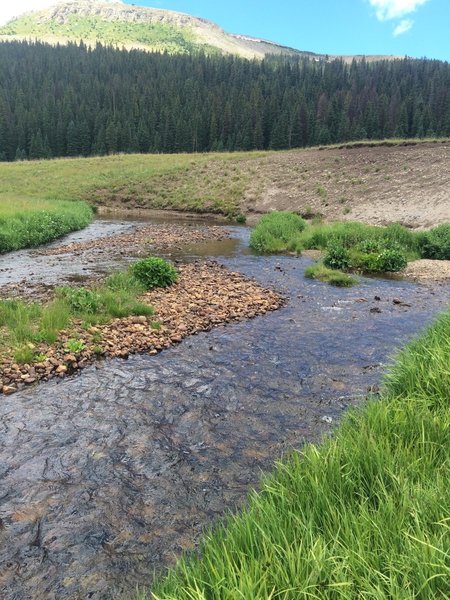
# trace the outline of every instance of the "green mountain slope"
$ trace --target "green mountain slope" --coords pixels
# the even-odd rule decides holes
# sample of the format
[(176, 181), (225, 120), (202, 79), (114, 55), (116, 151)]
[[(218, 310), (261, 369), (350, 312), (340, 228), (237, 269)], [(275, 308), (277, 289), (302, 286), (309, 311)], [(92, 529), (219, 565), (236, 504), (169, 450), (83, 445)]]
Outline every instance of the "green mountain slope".
[(271, 43), (232, 35), (225, 32), (214, 23), (189, 15), (166, 10), (133, 6), (115, 2), (107, 2), (87, 0), (69, 0), (55, 4), (52, 8), (25, 14), (17, 18), (0, 28), (0, 39), (15, 39), (34, 38), (53, 43), (65, 43), (82, 39), (88, 44), (99, 42), (123, 47), (175, 53), (188, 53), (202, 49), (210, 53), (215, 52), (227, 54), (235, 54), (246, 58), (261, 57), (268, 53), (283, 54), (301, 54), (300, 52)]
[(229, 34), (212, 22), (186, 14), (160, 9), (139, 7), (121, 3), (98, 0), (67, 0), (57, 3), (50, 8), (25, 14), (0, 27), (0, 40), (29, 39), (38, 39), (52, 44), (84, 41), (87, 45), (94, 45), (98, 42), (121, 47), (182, 54), (188, 54), (202, 49), (208, 53), (232, 54), (247, 58), (263, 58), (266, 54), (287, 55), (303, 55), (320, 57), (320, 55), (297, 50), (263, 40), (241, 35)]

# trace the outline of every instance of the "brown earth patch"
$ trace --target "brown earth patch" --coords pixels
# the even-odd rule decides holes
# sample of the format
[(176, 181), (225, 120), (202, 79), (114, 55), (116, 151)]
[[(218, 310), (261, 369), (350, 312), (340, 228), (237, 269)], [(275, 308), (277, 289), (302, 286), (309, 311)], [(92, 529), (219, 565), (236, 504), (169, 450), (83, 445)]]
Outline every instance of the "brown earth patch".
[(94, 190), (86, 199), (95, 204), (113, 209), (121, 208), (146, 209), (151, 208), (236, 215), (240, 213), (250, 215), (250, 221), (255, 221), (259, 214), (275, 210), (291, 210), (308, 217), (318, 214), (329, 220), (355, 220), (375, 224), (401, 223), (409, 227), (431, 227), (450, 220), (450, 142), (415, 142), (410, 143), (358, 144), (341, 147), (315, 148), (263, 153), (226, 155), (226, 158), (214, 157), (199, 164), (193, 163), (184, 169), (164, 174), (158, 174), (117, 187)]
[(411, 280), (421, 282), (450, 282), (450, 261), (441, 260), (420, 259), (422, 260), (411, 261), (404, 270), (400, 272), (400, 275)]
[(353, 220), (382, 225), (397, 222), (410, 227), (431, 227), (450, 220), (450, 142), (422, 144), (411, 146), (385, 146), (319, 149), (310, 149), (272, 154), (247, 164), (255, 171), (244, 196), (243, 212), (265, 213), (274, 210), (288, 210), (297, 212), (307, 217), (318, 213), (328, 220)]
[[(179, 342), (187, 336), (203, 331), (207, 331), (216, 326), (257, 316), (278, 308), (284, 304), (283, 298), (275, 292), (264, 288), (255, 282), (216, 263), (188, 264), (179, 268), (179, 281), (169, 288), (152, 290), (140, 299), (156, 309), (153, 317), (130, 317), (114, 320), (107, 324), (85, 329), (76, 321), (70, 331), (62, 331), (57, 342), (53, 345), (41, 344), (34, 350), (41, 355), (41, 360), (32, 364), (18, 365), (9, 355), (0, 359), (0, 391), (7, 395), (40, 380), (47, 380), (57, 376), (61, 377), (79, 370), (101, 358), (126, 358), (131, 354), (141, 352), (154, 354)], [(84, 349), (77, 354), (66, 350), (68, 340), (76, 337), (84, 343)]]

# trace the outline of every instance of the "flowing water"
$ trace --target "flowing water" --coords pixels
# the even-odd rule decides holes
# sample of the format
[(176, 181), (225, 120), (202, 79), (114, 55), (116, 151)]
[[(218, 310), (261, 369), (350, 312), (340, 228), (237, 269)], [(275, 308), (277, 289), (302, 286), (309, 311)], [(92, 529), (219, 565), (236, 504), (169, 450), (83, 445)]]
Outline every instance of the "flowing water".
[[(0, 597), (9, 600), (93, 599), (134, 598), (136, 586), (150, 585), (153, 572), (169, 564), (186, 549), (192, 548), (204, 527), (244, 501), (249, 490), (283, 453), (329, 434), (345, 409), (362, 402), (369, 389), (376, 389), (392, 353), (448, 305), (450, 286), (427, 287), (400, 281), (365, 279), (354, 289), (338, 289), (303, 278), (303, 270), (310, 262), (307, 258), (254, 256), (247, 248), (247, 229), (232, 228), (233, 240), (211, 244), (201, 244), (172, 252), (173, 260), (191, 260), (207, 256), (279, 290), (290, 298), (286, 307), (261, 318), (222, 327), (185, 339), (181, 344), (152, 357), (146, 355), (108, 361), (84, 370), (81, 375), (37, 385), (0, 401)], [(13, 274), (25, 253), (7, 255)], [(112, 226), (105, 221), (92, 226), (95, 234)], [(73, 256), (65, 271), (76, 272), (79, 266)]]

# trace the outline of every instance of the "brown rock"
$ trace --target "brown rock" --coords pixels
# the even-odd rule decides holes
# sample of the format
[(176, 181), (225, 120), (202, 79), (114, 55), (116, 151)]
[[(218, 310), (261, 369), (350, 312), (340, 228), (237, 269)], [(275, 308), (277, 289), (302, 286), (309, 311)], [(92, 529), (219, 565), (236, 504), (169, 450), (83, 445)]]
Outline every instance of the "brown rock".
[(9, 395), (15, 392), (17, 387), (5, 385), (7, 386), (3, 386), (2, 390), (3, 394), (8, 395)]

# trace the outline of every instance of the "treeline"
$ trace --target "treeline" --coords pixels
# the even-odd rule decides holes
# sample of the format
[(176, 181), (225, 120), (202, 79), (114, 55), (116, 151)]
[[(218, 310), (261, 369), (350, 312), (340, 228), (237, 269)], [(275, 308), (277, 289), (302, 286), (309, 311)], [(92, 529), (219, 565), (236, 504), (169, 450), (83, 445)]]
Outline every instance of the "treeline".
[(450, 64), (440, 61), (408, 59), (373, 63), (357, 62), (347, 65), (340, 61), (319, 61), (312, 59), (267, 59), (263, 61), (249, 61), (238, 58), (202, 55), (178, 56), (119, 50), (99, 45), (94, 49), (85, 48), (84, 44), (55, 47), (40, 43), (0, 42), (0, 160), (29, 159), (128, 152), (188, 152), (224, 150), (282, 149), (355, 140), (400, 137), (450, 136)]

